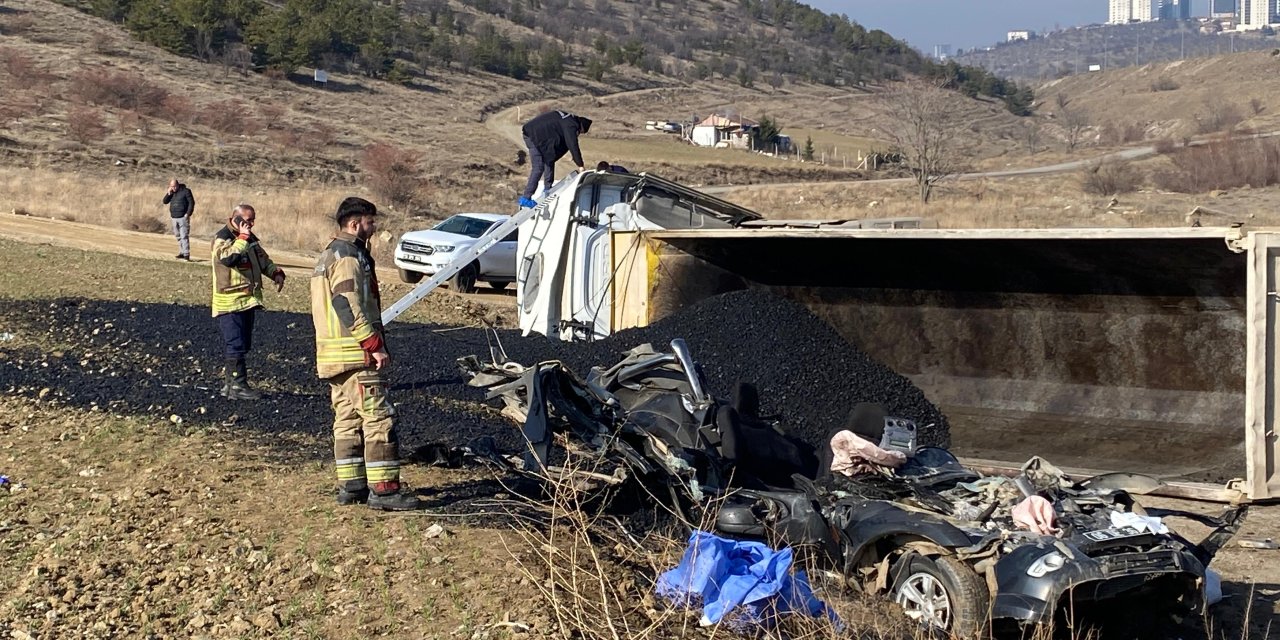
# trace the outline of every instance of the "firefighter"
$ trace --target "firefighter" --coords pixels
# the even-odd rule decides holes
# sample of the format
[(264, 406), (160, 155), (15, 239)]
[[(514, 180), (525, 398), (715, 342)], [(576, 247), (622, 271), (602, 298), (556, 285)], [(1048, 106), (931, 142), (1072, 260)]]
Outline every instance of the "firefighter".
[(341, 202), (335, 216), (339, 231), (319, 258), (311, 279), (312, 315), (316, 333), (317, 375), (329, 382), (334, 414), (334, 450), (337, 478), (337, 503), (344, 505), (364, 503), (375, 509), (401, 511), (425, 508), (423, 501), (401, 490), (399, 446), (386, 375), (390, 361), (381, 324), (381, 303), (374, 261), (367, 244), (376, 230), (376, 206), (367, 200), (351, 196)]
[(247, 353), (251, 350), (255, 316), (258, 310), (263, 307), (263, 274), (275, 281), (278, 292), (282, 290), (286, 278), (284, 270), (274, 264), (252, 231), (256, 218), (256, 210), (250, 204), (239, 204), (234, 209), (226, 225), (216, 233), (211, 244), (212, 288), (212, 315), (217, 320), (224, 344), (224, 385), (220, 394), (232, 400), (255, 400), (261, 395), (249, 387), (245, 361)]

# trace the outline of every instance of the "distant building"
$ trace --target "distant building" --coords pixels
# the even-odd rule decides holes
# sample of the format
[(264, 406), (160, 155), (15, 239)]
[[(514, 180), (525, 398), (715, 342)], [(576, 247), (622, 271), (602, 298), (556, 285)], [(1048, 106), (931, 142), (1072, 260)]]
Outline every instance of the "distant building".
[(1109, 0), (1109, 15), (1108, 24), (1126, 24), (1132, 22), (1147, 22), (1159, 18), (1160, 0)]
[(1191, 6), (1191, 0), (1159, 0), (1157, 12), (1159, 20), (1179, 20), (1183, 21), (1190, 20), (1192, 15)]
[(1237, 5), (1237, 0), (1211, 0), (1210, 12), (1211, 17), (1219, 19), (1232, 18), (1236, 17)]
[(1133, 20), (1133, 13), (1132, 0), (1109, 0), (1109, 13), (1108, 24), (1126, 24)]
[(1016, 30), (1007, 32), (1007, 42), (1020, 41), (1026, 41), (1035, 37), (1035, 32), (1028, 30)]
[(1280, 12), (1277, 11), (1276, 0), (1240, 0), (1237, 4), (1238, 12), (1238, 28), (1242, 30), (1251, 30), (1260, 29), (1268, 25), (1280, 22)]
[(945, 60), (951, 57), (952, 53), (952, 45), (948, 44), (936, 44), (933, 48), (933, 58), (940, 60)]

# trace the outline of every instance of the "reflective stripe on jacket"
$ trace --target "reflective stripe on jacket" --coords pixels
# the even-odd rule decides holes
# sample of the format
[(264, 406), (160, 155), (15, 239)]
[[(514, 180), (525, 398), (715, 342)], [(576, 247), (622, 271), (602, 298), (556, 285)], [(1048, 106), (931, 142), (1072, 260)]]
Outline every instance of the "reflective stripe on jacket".
[(381, 305), (374, 261), (364, 242), (345, 232), (340, 232), (319, 257), (311, 279), (312, 314), (316, 335), (317, 373), (322, 378), (331, 378), (351, 370), (369, 367), (368, 357), (359, 343), (381, 331)]
[(249, 240), (242, 240), (229, 228), (224, 226), (213, 238), (211, 248), (211, 260), (213, 277), (212, 304), (212, 314), (215, 318), (220, 315), (242, 311), (263, 305), (263, 276), (272, 277), (278, 269), (259, 242), (257, 237), (251, 234)]

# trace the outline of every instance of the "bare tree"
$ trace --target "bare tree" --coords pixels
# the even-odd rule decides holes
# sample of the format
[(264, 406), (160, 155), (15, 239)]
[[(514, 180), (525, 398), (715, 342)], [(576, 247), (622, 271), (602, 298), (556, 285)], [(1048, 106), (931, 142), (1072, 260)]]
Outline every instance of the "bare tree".
[(1082, 111), (1070, 106), (1071, 100), (1065, 93), (1058, 93), (1055, 98), (1056, 114), (1065, 134), (1068, 150), (1075, 150), (1083, 138), (1085, 132), (1089, 125), (1088, 120)]
[(904, 83), (887, 95), (887, 104), (892, 124), (887, 129), (887, 133), (918, 186), (921, 202), (928, 202), (935, 184), (949, 176), (959, 173), (964, 167), (964, 156), (960, 147), (961, 132), (967, 130), (961, 110), (963, 97), (936, 84), (912, 81)]

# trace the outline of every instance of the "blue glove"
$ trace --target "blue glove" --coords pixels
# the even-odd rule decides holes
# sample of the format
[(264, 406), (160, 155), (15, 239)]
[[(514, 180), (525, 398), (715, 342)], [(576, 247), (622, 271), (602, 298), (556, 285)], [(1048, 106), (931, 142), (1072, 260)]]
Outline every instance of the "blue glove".
[(523, 196), (519, 200), (519, 204), (521, 208), (533, 208), (537, 206), (536, 202), (530, 198)]

